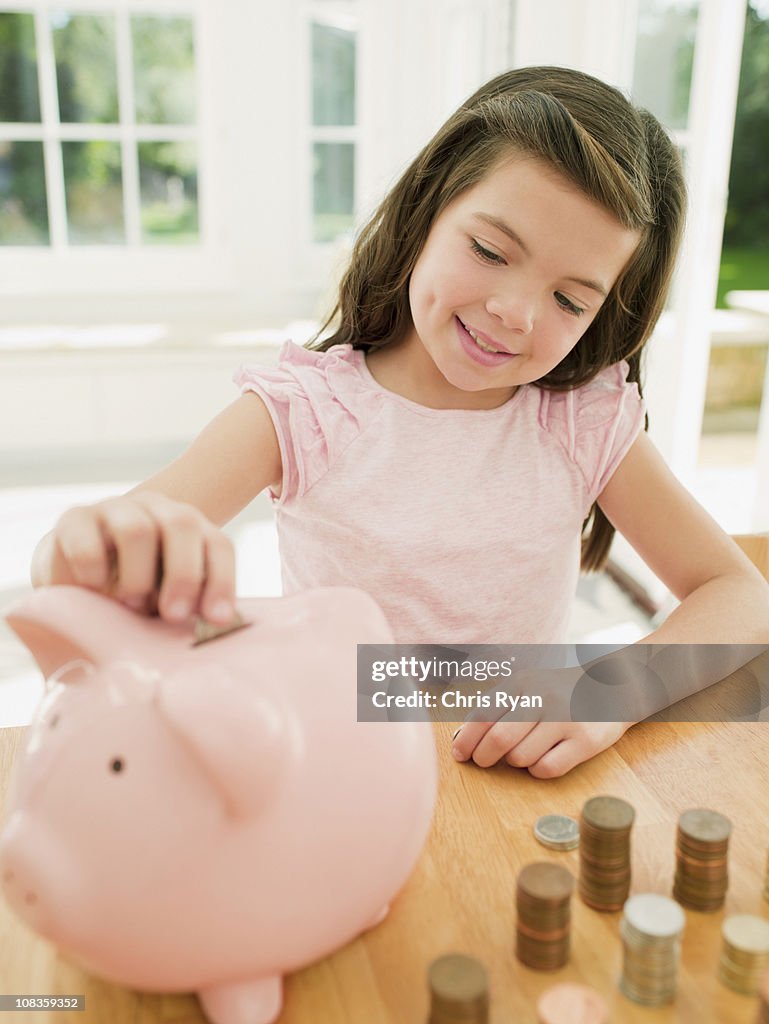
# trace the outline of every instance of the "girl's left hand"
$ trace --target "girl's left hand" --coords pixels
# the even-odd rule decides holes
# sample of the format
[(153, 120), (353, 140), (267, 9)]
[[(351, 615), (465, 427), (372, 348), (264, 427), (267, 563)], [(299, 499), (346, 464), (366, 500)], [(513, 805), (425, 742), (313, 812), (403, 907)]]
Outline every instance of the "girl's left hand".
[(452, 752), (458, 761), (473, 760), (479, 767), (489, 767), (503, 761), (514, 767), (527, 768), (530, 774), (538, 778), (552, 778), (562, 776), (574, 767), (615, 743), (633, 723), (595, 722), (525, 722), (502, 719), (495, 722), (468, 721), (458, 730), (453, 741)]

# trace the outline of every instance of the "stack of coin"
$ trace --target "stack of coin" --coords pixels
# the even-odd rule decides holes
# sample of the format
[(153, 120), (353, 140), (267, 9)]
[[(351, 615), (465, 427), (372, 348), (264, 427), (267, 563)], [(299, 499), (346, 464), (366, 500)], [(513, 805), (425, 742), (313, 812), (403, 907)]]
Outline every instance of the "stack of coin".
[(563, 966), (569, 958), (570, 928), (570, 902), (574, 881), (572, 875), (564, 868), (553, 863), (542, 862), (531, 864), (522, 869), (518, 877), (517, 888), (517, 931), (516, 954), (520, 961), (531, 968), (542, 970), (554, 970)]
[(588, 906), (601, 911), (615, 911), (621, 909), (628, 895), (630, 886), (630, 832), (635, 814), (631, 805), (621, 799), (608, 796), (601, 796), (589, 799), (583, 807), (580, 825), (580, 864), (579, 891), (583, 900)]
[(655, 894), (641, 894), (633, 897), (626, 902), (620, 928), (624, 958), (620, 988), (629, 999), (644, 1005), (657, 1006), (671, 1001), (675, 996), (677, 967), (680, 947), (680, 937), (686, 921), (681, 907), (671, 899)]
[(467, 956), (452, 953), (433, 961), (428, 971), (428, 980), (431, 996), (431, 1006), (429, 1024), (487, 1024), (489, 1011), (489, 996), (486, 972), (480, 962)]
[(599, 992), (587, 986), (574, 983), (563, 983), (554, 986), (544, 992), (537, 1003), (538, 1024), (608, 1024), (609, 1018), (608, 1005)]
[(769, 967), (769, 922), (759, 917), (751, 915), (735, 915), (726, 919), (722, 925), (723, 944), (719, 968), (719, 976), (722, 982), (736, 991), (747, 994), (755, 994), (764, 973)]
[(676, 900), (685, 906), (698, 911), (709, 912), (717, 910), (723, 905), (728, 884), (727, 865), (727, 851), (731, 825), (728, 819), (715, 811), (703, 809), (693, 809), (681, 814), (678, 824), (676, 857), (677, 863), (673, 894)]
[(535, 836), (540, 843), (548, 848), (566, 851), (579, 847), (579, 826), (576, 820), (565, 815), (551, 814), (539, 818), (534, 827)]
[(759, 1009), (755, 1024), (769, 1024), (769, 972), (762, 977), (759, 987), (759, 996), (760, 1002)]

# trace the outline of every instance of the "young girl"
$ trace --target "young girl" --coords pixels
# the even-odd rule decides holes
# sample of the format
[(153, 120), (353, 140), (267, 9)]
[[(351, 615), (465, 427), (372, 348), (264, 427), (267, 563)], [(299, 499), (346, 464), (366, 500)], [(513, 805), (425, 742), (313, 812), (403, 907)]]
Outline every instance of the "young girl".
[[(233, 616), (234, 562), (231, 544), (218, 529), (268, 486), (277, 511), (285, 592), (335, 583), (359, 586), (377, 598), (402, 643), (549, 643), (562, 641), (580, 568), (595, 569), (604, 562), (615, 527), (625, 536), (682, 603), (647, 642), (766, 642), (769, 638), (769, 588), (729, 539), (670, 474), (645, 433), (639, 358), (663, 307), (682, 228), (685, 194), (679, 156), (655, 119), (591, 76), (559, 68), (527, 68), (504, 73), (478, 90), (444, 125), (403, 175), (361, 233), (342, 283), (332, 333), (309, 350), (286, 344), (277, 369), (242, 369), (236, 377), (243, 395), (216, 418), (176, 462), (124, 496), (68, 511), (37, 549), (33, 565), (33, 584), (74, 583), (108, 592), (131, 607), (180, 622), (196, 611), (217, 624)], [(467, 722), (455, 740), (455, 756), (486, 766), (504, 759), (541, 777), (559, 775), (614, 742), (631, 723), (501, 723)]]

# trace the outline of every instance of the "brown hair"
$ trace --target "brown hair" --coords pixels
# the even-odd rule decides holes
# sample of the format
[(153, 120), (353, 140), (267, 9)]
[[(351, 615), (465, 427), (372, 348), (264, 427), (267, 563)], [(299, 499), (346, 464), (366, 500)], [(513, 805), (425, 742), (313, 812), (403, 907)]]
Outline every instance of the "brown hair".
[[(536, 67), (506, 71), (480, 88), (452, 115), (406, 170), (357, 237), (335, 306), (310, 346), (319, 351), (344, 342), (370, 351), (401, 338), (412, 325), (408, 291), (409, 279), (433, 222), (448, 204), (487, 175), (511, 150), (544, 159), (590, 198), (608, 208), (623, 226), (641, 231), (641, 242), (596, 316), (572, 351), (535, 385), (560, 392), (585, 384), (604, 368), (625, 358), (631, 367), (627, 378), (640, 386), (641, 352), (665, 304), (683, 227), (686, 195), (680, 156), (661, 125), (649, 112), (633, 107), (619, 91), (586, 74), (566, 68)], [(595, 503), (583, 525), (582, 569), (598, 569), (605, 563), (615, 530)], [(334, 323), (331, 333), (319, 340)]]

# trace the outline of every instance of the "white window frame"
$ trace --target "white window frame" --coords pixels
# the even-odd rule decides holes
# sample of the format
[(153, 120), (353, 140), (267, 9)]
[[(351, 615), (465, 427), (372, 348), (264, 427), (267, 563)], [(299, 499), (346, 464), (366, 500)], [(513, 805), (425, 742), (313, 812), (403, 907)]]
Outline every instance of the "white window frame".
[[(361, 7), (360, 0), (344, 0), (337, 2), (330, 0), (312, 0), (306, 4), (302, 41), (306, 55), (307, 85), (305, 93), (308, 132), (307, 145), (309, 204), (305, 227), (305, 244), (323, 247), (332, 247), (336, 244), (334, 240), (317, 242), (314, 238), (314, 204), (312, 170), (312, 151), (315, 143), (349, 143), (353, 144), (354, 164), (354, 191), (351, 229), (356, 223), (358, 211), (358, 176), (361, 135), (360, 129), (361, 113), (359, 94), (360, 67)], [(355, 103), (352, 126), (317, 126), (312, 123), (312, 27), (313, 23), (342, 28), (355, 32)]]
[(649, 347), (648, 374), (654, 438), (674, 472), (689, 486), (695, 477), (701, 434), (710, 351), (710, 323), (716, 295), (727, 194), (745, 18), (746, 0), (701, 0), (696, 35), (687, 131), (678, 135), (685, 148), (689, 205), (686, 231), (678, 266), (670, 313)]
[[(35, 15), (41, 111), (41, 124), (9, 123), (0, 128), (0, 139), (33, 139), (43, 141), (46, 174), (50, 246), (0, 246), (0, 275), (5, 293), (18, 296), (65, 295), (146, 291), (150, 293), (167, 288), (190, 290), (226, 280), (226, 271), (213, 240), (217, 197), (208, 165), (205, 136), (210, 134), (210, 112), (204, 80), (208, 61), (207, 34), (202, 28), (204, 3), (199, 0), (73, 0), (69, 3), (18, 0), (4, 9)], [(128, 35), (130, 14), (188, 15), (193, 22), (197, 91), (197, 122), (190, 126), (138, 126), (133, 123), (133, 87)], [(118, 88), (121, 101), (121, 123), (101, 125), (59, 125), (54, 58), (49, 20), (50, 13), (64, 9), (74, 14), (116, 14)], [(136, 139), (149, 140), (153, 138), (197, 141), (198, 171), (199, 243), (184, 246), (145, 244), (140, 239), (138, 170), (136, 161), (127, 158)], [(59, 140), (92, 138), (119, 141), (122, 147), (126, 243), (115, 245), (68, 245), (66, 241), (66, 212)]]
[[(322, 316), (334, 291), (334, 275), (344, 261), (346, 245), (312, 241), (311, 138), (320, 138), (326, 130), (311, 127), (310, 15), (322, 17), (326, 0), (91, 0), (77, 0), (71, 5), (51, 0), (17, 0), (14, 11), (69, 9), (99, 13), (122, 9), (151, 12), (194, 11), (198, 94), (200, 245), (172, 247), (147, 246), (0, 247), (0, 276), (6, 319), (16, 323), (79, 319), (135, 319), (142, 312), (180, 319), (190, 315), (231, 320), (258, 318), (259, 326), (279, 326), (293, 319)], [(395, 179), (448, 114), (480, 81), (508, 65), (509, 0), (394, 0), (390, 3), (353, 0), (359, 19), (357, 43), (356, 126), (347, 136), (356, 143), (356, 227), (363, 223)], [(23, 138), (23, 131), (11, 126), (12, 137)]]
[[(311, 297), (309, 307), (316, 319), (321, 319), (329, 311), (332, 301), (335, 273), (340, 270), (349, 249), (349, 240), (343, 236), (333, 241), (314, 241), (313, 142), (351, 142), (354, 146), (354, 169), (353, 232), (359, 224), (363, 135), (361, 129), (361, 75), (362, 65), (361, 56), (366, 29), (365, 0), (335, 3), (331, 0), (298, 0), (293, 26), (298, 41), (297, 80), (297, 106), (302, 130), (296, 133), (298, 143), (294, 156), (301, 183), (288, 208), (293, 210), (292, 225), (296, 244), (298, 279), (306, 296)], [(312, 122), (312, 21), (329, 24), (348, 20), (356, 32), (355, 101), (354, 126), (315, 126)]]

